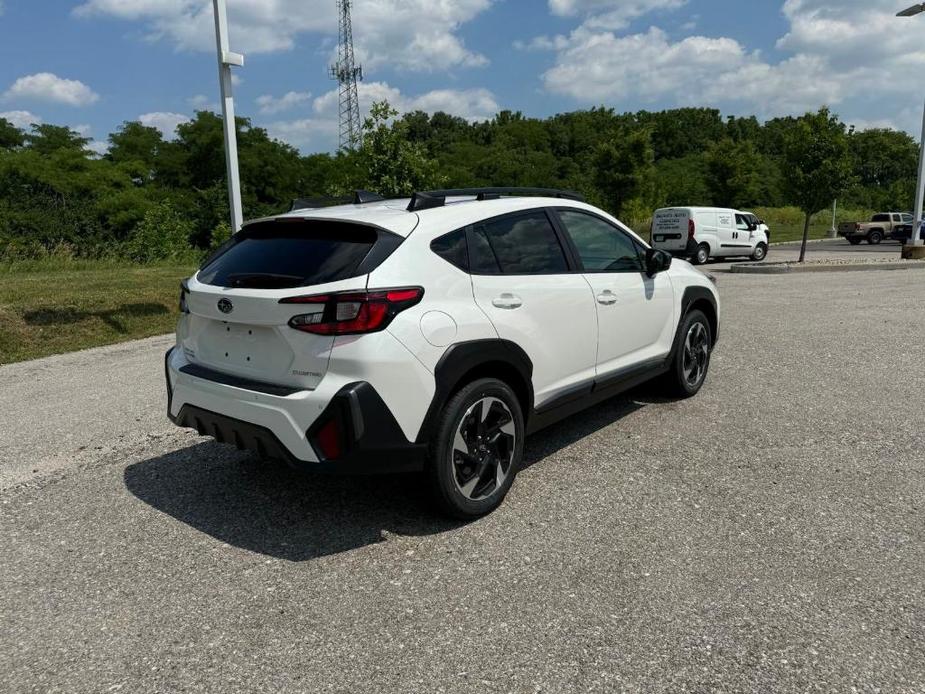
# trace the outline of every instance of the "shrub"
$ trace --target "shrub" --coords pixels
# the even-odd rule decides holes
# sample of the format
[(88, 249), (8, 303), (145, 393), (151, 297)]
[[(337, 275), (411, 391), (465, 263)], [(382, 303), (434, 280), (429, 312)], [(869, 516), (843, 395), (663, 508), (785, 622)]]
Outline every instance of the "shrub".
[(166, 201), (153, 207), (146, 212), (141, 222), (137, 224), (124, 245), (123, 251), (126, 256), (137, 262), (149, 262), (157, 260), (172, 260), (191, 259), (199, 254), (190, 246), (190, 238), (194, 230), (193, 224), (184, 218)]

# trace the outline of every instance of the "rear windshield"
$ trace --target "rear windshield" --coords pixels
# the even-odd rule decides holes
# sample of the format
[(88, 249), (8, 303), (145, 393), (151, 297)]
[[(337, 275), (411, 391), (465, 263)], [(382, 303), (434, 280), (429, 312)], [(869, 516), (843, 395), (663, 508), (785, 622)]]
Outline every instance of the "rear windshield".
[(368, 273), (402, 241), (400, 236), (365, 226), (341, 222), (299, 220), (262, 222), (245, 227), (222, 249), (206, 261), (198, 276), (201, 283), (225, 287), (277, 288), (298, 287), (333, 282)]
[(873, 222), (890, 222), (890, 214), (874, 214), (871, 220)]

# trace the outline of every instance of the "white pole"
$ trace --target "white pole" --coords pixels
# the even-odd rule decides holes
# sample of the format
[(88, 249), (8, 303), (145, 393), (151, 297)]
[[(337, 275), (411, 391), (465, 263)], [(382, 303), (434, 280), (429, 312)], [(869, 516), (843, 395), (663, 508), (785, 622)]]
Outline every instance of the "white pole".
[(837, 238), (837, 227), (836, 223), (837, 211), (837, 199), (833, 201), (832, 223), (829, 235), (830, 238)]
[(922, 222), (922, 215), (923, 197), (925, 197), (925, 108), (923, 108), (923, 123), (918, 175), (916, 191), (915, 206), (913, 211), (914, 221), (911, 235), (907, 245), (913, 246), (921, 245), (920, 233), (920, 229)]
[(224, 127), (225, 154), (232, 234), (240, 230), (243, 220), (237, 146), (231, 70), (232, 65), (243, 66), (243, 56), (229, 51), (227, 16), (225, 0), (213, 0), (221, 93)]

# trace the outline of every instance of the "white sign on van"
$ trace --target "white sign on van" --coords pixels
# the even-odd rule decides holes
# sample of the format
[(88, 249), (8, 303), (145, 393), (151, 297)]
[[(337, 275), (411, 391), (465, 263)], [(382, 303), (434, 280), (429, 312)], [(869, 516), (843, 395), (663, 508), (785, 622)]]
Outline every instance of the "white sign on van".
[(654, 232), (673, 232), (682, 226), (686, 226), (688, 215), (686, 210), (665, 210), (659, 212), (653, 220)]
[(717, 213), (717, 226), (732, 227), (732, 215), (727, 213)]

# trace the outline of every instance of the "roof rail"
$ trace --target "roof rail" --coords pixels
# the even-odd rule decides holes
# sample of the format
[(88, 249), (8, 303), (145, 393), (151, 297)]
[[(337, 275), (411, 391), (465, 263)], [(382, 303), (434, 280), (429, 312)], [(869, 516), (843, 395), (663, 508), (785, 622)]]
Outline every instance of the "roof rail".
[(584, 201), (584, 197), (576, 191), (548, 188), (518, 187), (479, 187), (477, 188), (466, 188), (422, 191), (428, 195), (438, 197), (474, 196), (481, 200), (490, 199), (495, 199), (502, 196), (516, 196), (520, 197), (533, 196), (552, 197), (568, 199), (579, 201)]
[(301, 209), (318, 209), (337, 205), (350, 204), (356, 205), (385, 200), (386, 198), (376, 193), (364, 190), (355, 190), (353, 196), (308, 198), (296, 198), (291, 204), (290, 211), (295, 211)]

